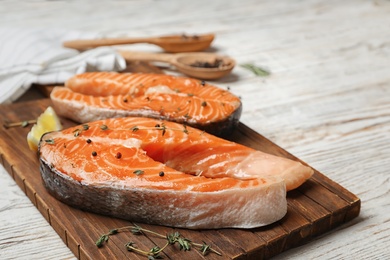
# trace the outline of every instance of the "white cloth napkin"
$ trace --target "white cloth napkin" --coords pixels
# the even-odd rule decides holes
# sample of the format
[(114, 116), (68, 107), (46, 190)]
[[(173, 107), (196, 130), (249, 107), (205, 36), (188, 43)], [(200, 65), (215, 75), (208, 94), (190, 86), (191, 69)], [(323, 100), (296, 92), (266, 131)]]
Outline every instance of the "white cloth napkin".
[(70, 77), (77, 74), (89, 71), (120, 71), (126, 68), (126, 62), (113, 48), (107, 47), (102, 47), (89, 50), (81, 53), (75, 50), (62, 47), (63, 41), (72, 39), (90, 39), (99, 37), (98, 33), (88, 33), (76, 31), (69, 31), (61, 29), (28, 29), (0, 28), (0, 103), (10, 103), (14, 101), (26, 92), (33, 83), (40, 84), (59, 84), (63, 83)]

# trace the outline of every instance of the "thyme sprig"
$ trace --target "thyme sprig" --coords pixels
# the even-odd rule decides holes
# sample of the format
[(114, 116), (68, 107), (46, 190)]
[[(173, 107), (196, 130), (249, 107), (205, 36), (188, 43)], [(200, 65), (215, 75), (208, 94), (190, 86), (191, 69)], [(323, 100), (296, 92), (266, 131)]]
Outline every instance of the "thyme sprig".
[(265, 77), (269, 76), (271, 73), (267, 70), (258, 66), (257, 66), (253, 64), (242, 64), (239, 66), (253, 72), (256, 76)]
[(8, 129), (9, 128), (15, 127), (19, 127), (19, 126), (24, 128), (25, 127), (26, 127), (31, 124), (33, 124), (37, 122), (37, 120), (24, 120), (26, 121), (14, 122), (6, 122), (3, 124), (4, 128)]
[(114, 235), (120, 232), (130, 231), (135, 235), (141, 235), (147, 233), (154, 235), (158, 237), (167, 240), (163, 247), (156, 246), (148, 250), (144, 250), (137, 247), (134, 242), (129, 242), (125, 244), (126, 249), (129, 251), (138, 253), (145, 256), (149, 259), (159, 259), (163, 257), (159, 254), (162, 252), (170, 245), (178, 244), (180, 250), (187, 251), (191, 250), (191, 248), (196, 247), (203, 255), (207, 255), (210, 251), (220, 256), (223, 254), (215, 250), (209, 245), (202, 241), (202, 243), (196, 243), (184, 237), (178, 232), (169, 233), (165, 235), (143, 228), (137, 225), (132, 226), (127, 226), (110, 230), (109, 232), (102, 235), (100, 237), (95, 243), (98, 248), (101, 248), (104, 244), (108, 242), (109, 236)]

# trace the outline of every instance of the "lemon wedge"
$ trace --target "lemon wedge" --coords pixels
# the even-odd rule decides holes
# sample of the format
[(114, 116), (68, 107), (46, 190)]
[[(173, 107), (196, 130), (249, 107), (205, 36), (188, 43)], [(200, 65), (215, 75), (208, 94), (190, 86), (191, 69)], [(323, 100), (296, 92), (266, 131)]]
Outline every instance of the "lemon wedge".
[(27, 140), (29, 148), (34, 151), (38, 151), (38, 144), (43, 134), (47, 132), (60, 130), (63, 128), (59, 118), (55, 112), (55, 110), (50, 106), (46, 108), (46, 109), (38, 118), (36, 124), (34, 124), (27, 136)]

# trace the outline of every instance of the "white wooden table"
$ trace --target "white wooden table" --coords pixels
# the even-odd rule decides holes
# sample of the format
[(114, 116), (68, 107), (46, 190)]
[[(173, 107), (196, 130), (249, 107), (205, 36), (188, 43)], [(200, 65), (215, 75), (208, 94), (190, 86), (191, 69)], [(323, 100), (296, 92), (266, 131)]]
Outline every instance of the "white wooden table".
[[(390, 1), (316, 1), (312, 0), (296, 1), (266, 1), (252, 0), (230, 1), (225, 0), (169, 1), (136, 0), (130, 1), (8, 1), (0, 3), (0, 26), (63, 28), (101, 32), (109, 36), (148, 36), (175, 33), (199, 34), (213, 32), (216, 36), (213, 46), (218, 53), (232, 56), (238, 64), (253, 63), (271, 71), (270, 77), (258, 77), (237, 65), (232, 75), (214, 83), (230, 90), (241, 97), (244, 106), (241, 121), (332, 179), (359, 197), (362, 202), (361, 212), (359, 217), (303, 246), (289, 250), (275, 259), (390, 259)], [(75, 257), (4, 169), (0, 165), (0, 259), (72, 259)], [(138, 45), (131, 48), (152, 51), (161, 51), (157, 47)]]

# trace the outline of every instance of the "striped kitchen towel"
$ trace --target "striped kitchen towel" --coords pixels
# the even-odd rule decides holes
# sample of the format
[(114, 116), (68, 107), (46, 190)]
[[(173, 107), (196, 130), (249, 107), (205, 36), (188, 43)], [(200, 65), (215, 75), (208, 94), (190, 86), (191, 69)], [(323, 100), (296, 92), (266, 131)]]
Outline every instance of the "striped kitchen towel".
[(98, 33), (89, 33), (59, 29), (30, 29), (0, 28), (0, 103), (10, 103), (14, 101), (26, 92), (33, 83), (45, 85), (48, 84), (62, 84), (70, 77), (77, 74), (89, 71), (120, 71), (126, 68), (125, 60), (112, 48), (108, 47), (101, 47), (82, 52), (63, 47), (62, 43), (67, 40), (74, 39), (90, 39), (99, 37)]

